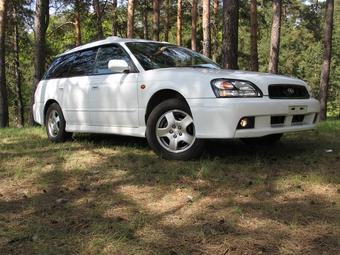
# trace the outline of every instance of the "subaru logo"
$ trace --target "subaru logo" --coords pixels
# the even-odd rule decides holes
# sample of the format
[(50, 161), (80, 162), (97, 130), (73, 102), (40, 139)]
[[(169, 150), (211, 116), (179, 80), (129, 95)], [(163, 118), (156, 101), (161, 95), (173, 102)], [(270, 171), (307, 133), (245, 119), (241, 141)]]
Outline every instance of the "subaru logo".
[(287, 91), (290, 95), (293, 95), (295, 91), (293, 88), (288, 88)]

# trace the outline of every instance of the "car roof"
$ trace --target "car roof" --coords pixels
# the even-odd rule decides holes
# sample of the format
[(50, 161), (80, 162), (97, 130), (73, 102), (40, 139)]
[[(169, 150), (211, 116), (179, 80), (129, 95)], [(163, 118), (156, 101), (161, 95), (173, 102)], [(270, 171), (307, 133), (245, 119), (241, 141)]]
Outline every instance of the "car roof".
[(111, 36), (104, 39), (95, 41), (81, 45), (71, 49), (66, 50), (65, 52), (58, 55), (58, 56), (65, 55), (75, 52), (81, 51), (83, 50), (92, 48), (113, 43), (117, 43), (136, 42), (155, 43), (167, 43), (165, 42), (161, 42), (148, 40), (142, 39), (135, 39), (123, 38), (115, 36)]

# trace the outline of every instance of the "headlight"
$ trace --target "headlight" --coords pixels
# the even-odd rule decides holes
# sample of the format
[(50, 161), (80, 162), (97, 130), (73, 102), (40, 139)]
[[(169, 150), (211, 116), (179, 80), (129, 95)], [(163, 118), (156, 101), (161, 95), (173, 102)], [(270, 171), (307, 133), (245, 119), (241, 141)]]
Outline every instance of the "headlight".
[(251, 82), (238, 80), (219, 79), (215, 79), (211, 81), (211, 86), (216, 97), (226, 97), (230, 98), (235, 97), (262, 97), (262, 92), (253, 84)]

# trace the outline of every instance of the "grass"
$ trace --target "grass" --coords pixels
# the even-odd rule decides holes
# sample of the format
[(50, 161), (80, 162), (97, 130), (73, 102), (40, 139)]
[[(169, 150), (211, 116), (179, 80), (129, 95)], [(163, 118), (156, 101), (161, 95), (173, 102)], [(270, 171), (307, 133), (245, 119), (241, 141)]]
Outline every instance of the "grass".
[(166, 161), (156, 156), (149, 148), (144, 139), (103, 135), (75, 134), (73, 141), (57, 144), (48, 141), (43, 128), (0, 129), (0, 254), (160, 254), (300, 254), (338, 254), (340, 247), (340, 131), (340, 121), (328, 121), (320, 123), (317, 131), (287, 134), (275, 145), (268, 147), (250, 147), (237, 140), (219, 141), (210, 141), (203, 157), (195, 161)]

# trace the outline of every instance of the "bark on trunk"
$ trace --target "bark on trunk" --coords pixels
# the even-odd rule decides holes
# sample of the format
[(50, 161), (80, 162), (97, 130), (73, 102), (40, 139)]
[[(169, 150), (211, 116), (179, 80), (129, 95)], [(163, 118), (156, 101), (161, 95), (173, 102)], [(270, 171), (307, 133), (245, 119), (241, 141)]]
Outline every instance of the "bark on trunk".
[(159, 26), (160, 6), (160, 0), (154, 0), (153, 3), (153, 40), (155, 41), (159, 41)]
[(210, 53), (211, 55), (210, 48), (211, 37), (210, 34), (210, 0), (203, 0), (203, 18), (202, 22), (203, 28), (203, 55), (204, 55), (209, 58), (210, 58)]
[(148, 40), (149, 39), (148, 32), (149, 28), (148, 23), (148, 12), (146, 8), (145, 10), (143, 10), (143, 36), (145, 40)]
[(118, 29), (117, 18), (116, 9), (117, 11), (117, 0), (113, 0), (113, 4), (112, 9), (113, 7), (113, 13), (112, 28), (112, 34), (113, 36), (117, 36)]
[(250, 10), (251, 14), (250, 16), (251, 26), (251, 33), (250, 37), (251, 45), (251, 70), (254, 71), (258, 71), (258, 60), (257, 41), (257, 33), (258, 29), (257, 16), (257, 0), (251, 0), (251, 6)]
[(270, 56), (269, 67), (268, 69), (269, 73), (277, 74), (278, 72), (279, 51), (280, 43), (280, 36), (281, 20), (282, 0), (274, 0), (273, 9), (273, 21), (272, 26), (271, 37)]
[(6, 85), (5, 64), (5, 36), (7, 20), (7, 12), (8, 4), (7, 0), (0, 0), (0, 128), (7, 127), (9, 126), (9, 118), (8, 105), (7, 90)]
[(218, 48), (218, 24), (217, 15), (219, 8), (219, 0), (214, 0), (213, 18), (213, 39), (212, 44), (213, 46), (212, 51), (212, 60), (216, 62), (217, 62)]
[(191, 42), (191, 48), (193, 51), (197, 51), (196, 36), (197, 38), (197, 18), (198, 12), (197, 10), (198, 0), (193, 0), (192, 7), (192, 25)]
[(223, 35), (222, 42), (222, 64), (225, 68), (230, 69), (238, 69), (238, 62), (237, 64), (238, 56), (238, 28), (239, 6), (239, 0), (223, 0), (223, 26), (222, 31)]
[(178, 45), (182, 45), (182, 0), (178, 0), (177, 18), (177, 43)]
[(34, 20), (34, 30), (35, 40), (34, 49), (35, 53), (34, 64), (34, 72), (32, 88), (31, 100), (30, 115), (29, 122), (29, 126), (34, 126), (35, 124), (33, 117), (33, 111), (34, 95), (37, 85), (42, 78), (44, 74), (45, 70), (46, 56), (46, 31), (48, 26), (49, 20), (49, 0), (36, 0), (36, 8)]
[(128, 11), (127, 28), (127, 38), (133, 38), (134, 36), (134, 0), (129, 0), (128, 3)]
[(164, 27), (165, 33), (164, 31), (165, 35), (163, 36), (165, 36), (165, 40), (166, 42), (169, 41), (169, 26), (170, 28), (169, 20), (169, 16), (170, 4), (170, 0), (166, 0), (166, 4), (165, 17), (165, 23)]
[(80, 0), (76, 0), (75, 2), (74, 13), (74, 22), (76, 37), (76, 46), (78, 46), (82, 44), (82, 39), (80, 23)]
[(328, 88), (330, 69), (331, 60), (332, 42), (332, 32), (333, 22), (334, 4), (334, 0), (326, 0), (326, 14), (324, 28), (324, 44), (323, 59), (321, 76), (319, 100), (320, 100), (320, 120), (326, 120), (327, 116), (327, 108), (328, 92)]

